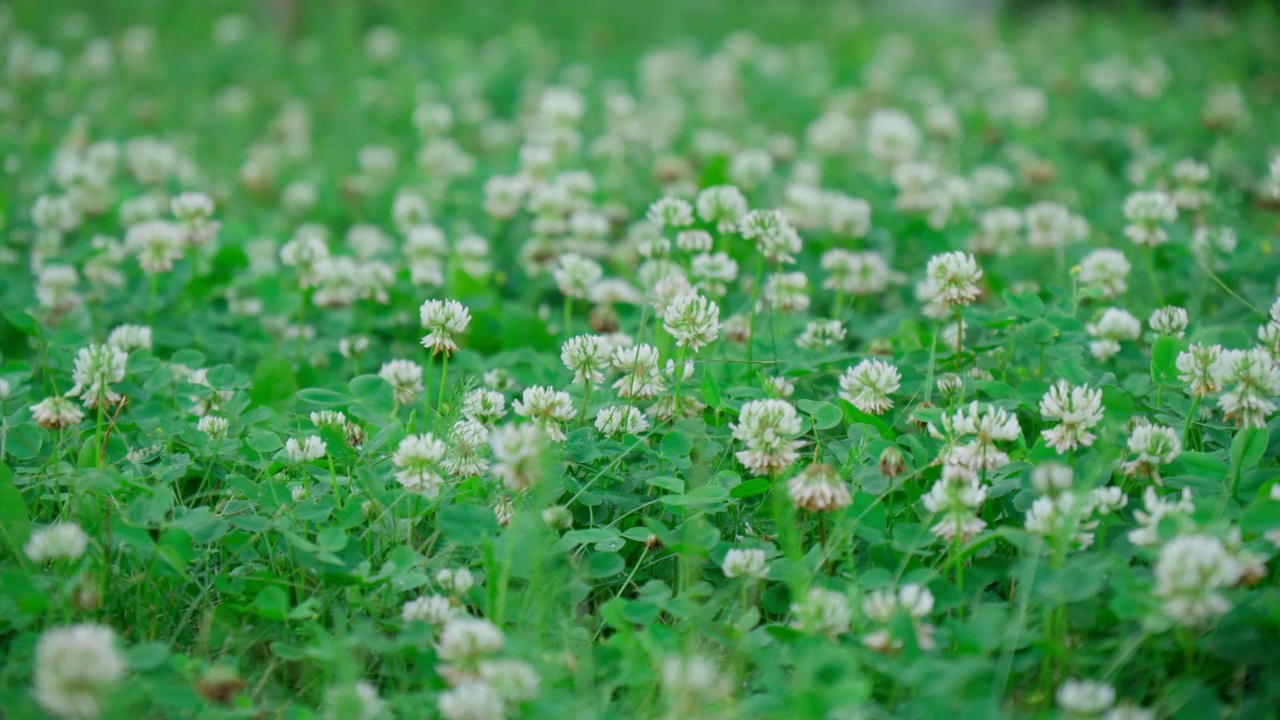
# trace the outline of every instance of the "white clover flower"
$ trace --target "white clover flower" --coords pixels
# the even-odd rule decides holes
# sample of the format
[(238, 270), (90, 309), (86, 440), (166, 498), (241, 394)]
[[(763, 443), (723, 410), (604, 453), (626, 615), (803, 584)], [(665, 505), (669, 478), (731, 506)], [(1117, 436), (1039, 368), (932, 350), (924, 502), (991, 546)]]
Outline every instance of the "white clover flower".
[(186, 192), (174, 197), (170, 202), (170, 210), (179, 221), (184, 232), (186, 242), (194, 246), (206, 244), (216, 237), (220, 224), (212, 219), (215, 207), (213, 199), (206, 194), (197, 192)]
[(770, 274), (766, 280), (761, 299), (761, 305), (782, 313), (797, 313), (802, 312), (808, 308), (811, 300), (809, 292), (808, 276), (802, 272)]
[(1028, 246), (1039, 249), (1063, 247), (1075, 239), (1073, 217), (1067, 208), (1055, 202), (1041, 201), (1025, 209)]
[(483, 206), (486, 213), (497, 219), (508, 219), (514, 216), (519, 210), (530, 188), (526, 179), (519, 176), (508, 176), (496, 175), (488, 178), (484, 184), (483, 193), (484, 197)]
[(84, 413), (64, 396), (50, 396), (29, 407), (34, 419), (41, 427), (48, 429), (62, 429), (76, 424), (83, 420)]
[(1104, 310), (1097, 321), (1086, 325), (1086, 330), (1097, 339), (1090, 343), (1090, 350), (1094, 357), (1103, 363), (1120, 351), (1120, 342), (1137, 340), (1141, 333), (1141, 323), (1137, 318), (1122, 308), (1112, 307)]
[(443, 478), (440, 473), (447, 449), (445, 444), (430, 433), (418, 435), (410, 435), (402, 439), (392, 457), (392, 463), (397, 468), (396, 481), (407, 490), (430, 499), (436, 498), (443, 483)]
[(489, 275), (493, 269), (490, 244), (484, 237), (474, 234), (467, 234), (457, 240), (454, 248), (455, 258), (460, 269), (467, 275), (473, 278), (483, 278)]
[(1112, 299), (1124, 293), (1128, 289), (1126, 279), (1132, 267), (1121, 251), (1106, 248), (1093, 251), (1081, 261), (1079, 279), (1084, 288), (1098, 291), (1102, 299)]
[(1264, 197), (1274, 200), (1280, 200), (1280, 154), (1272, 157), (1268, 167), (1268, 172), (1263, 182), (1261, 190)]
[(495, 390), (488, 390), (484, 388), (476, 388), (468, 393), (463, 402), (462, 413), (465, 417), (472, 419), (486, 426), (491, 426), (505, 415), (507, 411), (505, 398), (502, 393)]
[(1042, 418), (1049, 420), (1057, 420), (1059, 424), (1042, 432), (1047, 444), (1060, 454), (1082, 447), (1089, 447), (1097, 437), (1090, 432), (1103, 418), (1101, 389), (1092, 389), (1085, 385), (1074, 387), (1060, 379), (1043, 397), (1039, 406)]
[(1071, 467), (1053, 462), (1047, 462), (1038, 466), (1033, 470), (1032, 479), (1032, 486), (1043, 495), (1055, 497), (1073, 489), (1074, 473)]
[(67, 394), (71, 396), (79, 396), (86, 408), (95, 408), (101, 400), (110, 405), (114, 405), (122, 401), (122, 396), (109, 388), (110, 384), (121, 382), (124, 378), (128, 357), (125, 352), (111, 345), (91, 345), (78, 351), (73, 371), (74, 386)]
[(903, 111), (892, 108), (875, 110), (868, 118), (866, 131), (867, 149), (872, 157), (887, 165), (893, 166), (916, 157), (922, 140), (921, 134), (913, 120)]
[(393, 387), (396, 402), (401, 405), (406, 405), (413, 402), (422, 395), (425, 389), (423, 379), (423, 368), (418, 364), (406, 359), (396, 359), (384, 363), (379, 370), (378, 375)]
[(1027, 532), (1051, 539), (1063, 537), (1077, 547), (1086, 548), (1092, 545), (1095, 535), (1091, 531), (1097, 527), (1098, 521), (1090, 519), (1094, 510), (1088, 498), (1083, 498), (1070, 491), (1062, 491), (1053, 496), (1044, 496), (1036, 499), (1026, 513), (1024, 525)]
[(870, 251), (852, 252), (837, 248), (825, 252), (821, 259), (821, 266), (828, 274), (822, 285), (823, 288), (854, 296), (862, 296), (879, 294), (887, 288), (891, 275), (888, 265), (879, 254)]
[(987, 488), (981, 484), (974, 471), (961, 465), (944, 464), (941, 477), (923, 498), (925, 508), (940, 519), (929, 529), (932, 533), (949, 541), (957, 537), (966, 539), (986, 528), (986, 523), (976, 515), (987, 496)]
[(480, 678), (487, 682), (509, 706), (530, 700), (537, 696), (541, 680), (539, 674), (526, 662), (519, 660), (489, 660), (481, 662), (478, 669)]
[(1059, 685), (1055, 693), (1055, 698), (1059, 707), (1066, 712), (1078, 717), (1098, 717), (1115, 703), (1116, 691), (1110, 684), (1089, 680), (1068, 679)]
[(280, 262), (287, 267), (293, 267), (298, 271), (300, 286), (307, 289), (314, 283), (317, 265), (329, 257), (329, 249), (325, 239), (325, 231), (321, 228), (305, 225), (298, 228), (293, 238), (280, 249)]
[(870, 232), (872, 211), (870, 204), (864, 200), (837, 193), (825, 193), (820, 208), (822, 223), (825, 228), (837, 236), (857, 239), (865, 237)]
[(746, 449), (734, 454), (742, 464), (757, 475), (776, 476), (794, 464), (798, 457), (797, 449), (804, 443), (791, 439), (800, 433), (801, 423), (793, 405), (787, 401), (775, 399), (749, 401), (741, 409), (737, 424), (731, 424), (734, 438), (744, 444)]
[(460, 596), (470, 590), (474, 585), (474, 578), (470, 570), (464, 567), (445, 568), (438, 571), (434, 577), (435, 582), (446, 592), (454, 596)]
[(663, 314), (664, 329), (675, 338), (677, 347), (686, 347), (695, 352), (705, 345), (715, 341), (719, 333), (719, 307), (716, 303), (697, 293), (689, 292), (677, 296), (667, 305)]
[(1162, 546), (1154, 569), (1156, 581), (1154, 594), (1161, 599), (1163, 612), (1176, 622), (1188, 626), (1199, 626), (1230, 611), (1232, 604), (1220, 591), (1239, 583), (1245, 569), (1218, 538), (1205, 535), (1185, 535), (1175, 538)]
[(489, 441), (489, 431), (483, 424), (471, 418), (465, 417), (453, 425), (448, 436), (448, 448), (442, 466), (447, 473), (455, 477), (468, 477), (485, 472), (489, 466), (489, 462), (483, 455)]
[(1191, 240), (1191, 248), (1198, 258), (1211, 265), (1215, 269), (1221, 269), (1224, 265), (1224, 258), (1235, 253), (1238, 243), (1238, 239), (1236, 233), (1232, 228), (1223, 226), (1214, 227), (1208, 226), (1199, 226), (1193, 230)]
[[(1022, 433), (1016, 417), (1005, 410), (991, 405), (980, 406), (975, 400), (969, 406), (960, 408), (942, 417), (940, 429), (930, 423), (928, 430), (931, 436), (947, 441), (939, 458), (946, 464), (960, 466), (975, 471), (998, 469), (1009, 463), (1008, 455), (999, 449), (995, 443), (1015, 441)], [(962, 442), (969, 435), (971, 440)]]
[(727, 292), (728, 286), (738, 278), (739, 266), (727, 253), (723, 252), (703, 253), (692, 257), (690, 265), (690, 273), (696, 288), (709, 295), (716, 297), (723, 297)]
[(777, 264), (788, 264), (796, 262), (794, 255), (801, 251), (802, 243), (799, 235), (788, 222), (783, 212), (776, 210), (751, 210), (740, 218), (738, 225), (738, 231), (744, 239), (754, 242), (757, 251), (761, 253), (766, 261)]
[(926, 294), (929, 299), (949, 306), (966, 305), (977, 299), (981, 292), (977, 284), (983, 274), (972, 255), (961, 252), (952, 252), (934, 256), (926, 267)]
[[(910, 618), (919, 647), (926, 650), (935, 648), (934, 627), (922, 621), (932, 612), (935, 600), (928, 588), (914, 583), (902, 585), (895, 593), (892, 589), (879, 589), (868, 594), (862, 605), (863, 613), (872, 621), (886, 625), (901, 613)], [(886, 628), (870, 632), (862, 637), (863, 644), (871, 649), (883, 652), (901, 648), (901, 641), (894, 639)]]
[(197, 424), (197, 429), (210, 437), (215, 439), (225, 437), (229, 429), (230, 422), (225, 418), (211, 415), (201, 417)]
[(840, 389), (839, 396), (853, 405), (863, 412), (874, 415), (881, 415), (893, 407), (893, 401), (888, 397), (899, 389), (901, 376), (896, 366), (879, 360), (868, 359), (860, 362), (857, 366), (847, 369), (839, 380)]
[(842, 480), (834, 467), (825, 463), (815, 463), (810, 465), (788, 481), (787, 486), (788, 496), (797, 507), (811, 513), (832, 512), (851, 505), (852, 498), (848, 485)]
[(713, 660), (699, 655), (690, 655), (684, 656), (672, 655), (664, 659), (659, 674), (661, 689), (673, 709), (681, 708), (705, 707), (705, 704), (714, 703), (729, 695), (732, 690), (732, 684), (721, 672), (719, 664)]
[(679, 198), (669, 197), (663, 197), (651, 204), (646, 215), (647, 221), (660, 228), (680, 228), (687, 227), (693, 224), (693, 208), (688, 201)]
[(721, 566), (722, 571), (727, 578), (734, 578), (741, 577), (751, 579), (762, 579), (768, 574), (765, 552), (759, 549), (748, 549), (734, 548), (727, 551), (723, 559)]
[(935, 386), (938, 391), (943, 397), (950, 398), (960, 393), (964, 386), (964, 378), (954, 373), (941, 373), (935, 381)]
[(603, 272), (599, 264), (594, 261), (575, 253), (567, 253), (560, 257), (558, 265), (554, 273), (555, 280), (562, 294), (568, 298), (582, 299), (587, 298), (589, 290), (600, 281)]
[(71, 718), (95, 718), (101, 713), (104, 696), (123, 678), (127, 670), (126, 658), (117, 650), (115, 633), (107, 626), (85, 623), (45, 630), (36, 647), (34, 676), (32, 692), (36, 700), (44, 710), (54, 715)]
[(728, 233), (734, 229), (742, 216), (748, 212), (749, 207), (746, 199), (737, 187), (730, 185), (720, 185), (706, 188), (699, 193), (696, 200), (697, 215), (705, 222), (715, 225), (719, 233)]
[(686, 230), (678, 233), (676, 237), (676, 246), (681, 250), (688, 253), (706, 253), (710, 252), (714, 244), (714, 240), (710, 233), (703, 230)]
[(87, 548), (88, 537), (77, 524), (70, 522), (59, 522), (52, 525), (34, 530), (23, 548), (26, 555), (33, 563), (42, 564), (59, 559), (74, 560), (82, 556)]
[(1184, 158), (1173, 165), (1170, 172), (1174, 187), (1172, 194), (1172, 200), (1179, 209), (1196, 210), (1212, 201), (1212, 194), (1203, 186), (1210, 178), (1210, 167), (1191, 158)]
[(430, 332), (421, 341), (424, 347), (432, 350), (433, 354), (450, 353), (459, 349), (454, 337), (465, 332), (471, 321), (471, 315), (467, 308), (455, 300), (426, 300), (420, 308), (420, 318), (422, 327)]
[(150, 349), (152, 345), (151, 329), (145, 326), (126, 324), (115, 327), (108, 337), (107, 344), (127, 353), (140, 348)]
[(612, 438), (625, 434), (640, 434), (649, 428), (649, 422), (641, 412), (633, 406), (616, 405), (600, 409), (595, 418), (595, 427), (603, 436)]
[(502, 650), (504, 639), (501, 630), (488, 620), (462, 615), (455, 615), (444, 625), (436, 645), (437, 654), (443, 660), (450, 662), (470, 663)]
[(495, 461), (493, 468), (493, 474), (502, 479), (507, 488), (515, 492), (523, 491), (538, 483), (542, 479), (544, 468), (543, 458), (547, 437), (536, 425), (508, 425), (494, 430), (491, 436), (490, 445)]
[(1190, 394), (1203, 396), (1218, 392), (1220, 383), (1213, 377), (1212, 368), (1222, 352), (1221, 346), (1196, 343), (1189, 346), (1187, 350), (1180, 352), (1176, 360), (1176, 366), (1179, 371), (1179, 379), (1188, 384), (1187, 391)]
[(845, 340), (847, 333), (841, 320), (831, 319), (813, 321), (807, 324), (805, 329), (797, 340), (797, 345), (803, 349), (814, 350), (821, 350), (840, 343)]
[(728, 177), (737, 185), (749, 190), (756, 188), (765, 181), (774, 170), (773, 158), (764, 150), (748, 149), (735, 154), (730, 160), (727, 170)]
[[(649, 289), (649, 298), (656, 314), (660, 316), (664, 315), (671, 304), (678, 298), (693, 293), (692, 288), (689, 282), (682, 273), (677, 272), (669, 274), (664, 274), (646, 285)], [(645, 264), (650, 268), (656, 265)]]
[(359, 680), (346, 687), (332, 687), (326, 694), (325, 711), (322, 717), (326, 720), (379, 720), (386, 717), (386, 704), (379, 695), (376, 686), (365, 680)]
[(1150, 477), (1158, 484), (1162, 484), (1159, 472), (1160, 466), (1169, 464), (1182, 453), (1182, 445), (1178, 432), (1168, 427), (1153, 424), (1143, 421), (1136, 426), (1131, 433), (1127, 443), (1128, 451), (1136, 455), (1133, 459), (1125, 462), (1121, 466), (1121, 470), (1126, 476)]
[(181, 227), (172, 222), (157, 220), (150, 220), (131, 226), (125, 234), (125, 248), (137, 257), (139, 264), (144, 271), (150, 274), (171, 271), (175, 261), (183, 256), (185, 240), (184, 232)]
[(1180, 338), (1184, 336), (1188, 323), (1187, 311), (1181, 307), (1167, 306), (1158, 309), (1153, 312), (1148, 321), (1149, 327), (1158, 335)]
[(665, 381), (659, 367), (659, 355), (656, 349), (644, 343), (628, 347), (618, 347), (614, 349), (613, 362), (615, 368), (623, 374), (612, 386), (620, 398), (647, 399), (661, 395), (666, 389)]
[(540, 430), (544, 431), (549, 439), (562, 442), (566, 437), (560, 424), (573, 418), (574, 411), (572, 398), (566, 393), (547, 386), (533, 386), (525, 389), (521, 398), (513, 402), (512, 408), (516, 415), (532, 419)]
[(602, 371), (610, 369), (612, 362), (612, 346), (605, 338), (595, 335), (581, 335), (569, 339), (562, 346), (561, 359), (566, 368), (574, 373), (573, 383), (602, 383), (605, 379)]
[(1129, 223), (1125, 230), (1125, 235), (1133, 242), (1141, 246), (1153, 247), (1167, 242), (1168, 237), (1162, 226), (1173, 222), (1177, 219), (1177, 207), (1170, 196), (1161, 191), (1145, 191), (1131, 194), (1124, 203), (1124, 214)]
[(1128, 532), (1126, 537), (1134, 544), (1140, 546), (1152, 546), (1159, 542), (1158, 526), (1164, 518), (1186, 519), (1194, 512), (1193, 497), (1189, 488), (1183, 488), (1181, 495), (1167, 498), (1160, 497), (1152, 486), (1147, 486), (1143, 493), (1143, 509), (1134, 512), (1138, 527)]
[(306, 436), (300, 441), (296, 438), (287, 439), (284, 449), (284, 454), (291, 462), (300, 464), (310, 462), (324, 457), (326, 453), (326, 443), (317, 436)]
[(1266, 427), (1266, 417), (1277, 409), (1273, 398), (1280, 393), (1280, 368), (1263, 348), (1255, 348), (1250, 350), (1222, 350), (1210, 367), (1210, 374), (1213, 380), (1222, 390), (1218, 405), (1227, 420), (1233, 420), (1243, 427)]
[(507, 709), (502, 697), (493, 686), (486, 682), (472, 679), (466, 679), (455, 686), (441, 693), (437, 702), (437, 707), (442, 718), (446, 720), (504, 720), (507, 716)]
[(322, 428), (327, 427), (335, 429), (341, 429), (345, 428), (347, 421), (345, 414), (340, 411), (330, 410), (312, 411), (309, 418), (313, 425), (318, 428)]
[(323, 258), (316, 262), (311, 280), (316, 289), (311, 300), (317, 307), (328, 308), (350, 307), (361, 295), (361, 289), (358, 280), (359, 267), (354, 259), (344, 256)]
[(1010, 208), (999, 207), (983, 211), (979, 218), (979, 231), (970, 239), (969, 248), (973, 254), (992, 254), (1009, 255), (1018, 245), (1023, 226), (1023, 214)]
[(54, 313), (61, 313), (69, 311), (80, 305), (84, 300), (76, 290), (79, 280), (79, 274), (74, 267), (61, 265), (46, 265), (39, 270), (35, 291), (40, 306)]
[(460, 612), (447, 597), (439, 595), (430, 595), (413, 599), (405, 603), (402, 609), (402, 618), (405, 622), (420, 621), (439, 627), (443, 625)]
[(806, 633), (823, 635), (833, 640), (840, 635), (849, 631), (852, 619), (852, 613), (847, 597), (839, 592), (819, 587), (812, 587), (804, 598), (790, 607), (793, 617), (792, 626)]

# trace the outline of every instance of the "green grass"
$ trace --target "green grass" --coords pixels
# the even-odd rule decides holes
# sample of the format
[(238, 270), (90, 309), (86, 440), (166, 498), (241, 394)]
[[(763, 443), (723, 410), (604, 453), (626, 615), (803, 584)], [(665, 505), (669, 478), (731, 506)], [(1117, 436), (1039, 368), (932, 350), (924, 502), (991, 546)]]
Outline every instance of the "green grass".
[[(1005, 718), (1264, 718), (1280, 699), (1274, 566), (1280, 509), (1272, 413), (1280, 387), (1277, 276), (1280, 26), (1266, 4), (1225, 13), (1017, 6), (991, 16), (781, 2), (303, 3), (289, 33), (256, 4), (127, 2), (0, 5), (0, 263), (0, 716), (54, 717), (75, 688), (99, 717), (299, 718), (446, 717)], [(696, 283), (720, 310), (715, 340), (697, 350), (679, 345), (654, 299), (693, 263), (672, 229), (643, 223), (653, 201), (735, 181), (741, 150), (771, 150), (774, 168), (743, 193), (751, 209), (784, 209), (804, 241), (793, 265), (769, 261), (735, 229), (693, 220), (739, 268), (724, 292)], [(216, 239), (179, 247), (171, 270), (145, 273), (132, 247), (103, 250), (139, 224), (138, 198), (154, 197), (162, 220), (180, 192), (203, 192), (215, 201)], [(488, 434), (542, 424), (518, 465), (500, 442), (476, 444), (486, 470), (448, 473), (427, 447), (411, 458), (405, 437), (430, 433), (456, 454), (466, 396), (481, 387), (500, 392), (507, 409)], [(68, 398), (84, 418), (55, 428), (32, 407), (74, 390), (78, 354), (126, 324), (149, 326), (150, 338), (107, 383), (123, 403)], [(560, 359), (565, 340), (589, 332), (653, 347), (655, 396), (640, 398), (615, 365), (585, 388)], [(1157, 224), (1169, 241), (1150, 250), (1127, 239), (1126, 199), (1138, 191), (1175, 191), (1174, 164), (1187, 157), (1206, 165), (1202, 203)], [(910, 159), (936, 172), (916, 203), (868, 140), (877, 110), (901, 109), (920, 133)], [(1054, 202), (1088, 230), (1041, 249), (1019, 227), (997, 252), (982, 252), (983, 221)], [(939, 254), (973, 250), (982, 273), (974, 303), (933, 309), (917, 287)], [(501, 631), (502, 649), (460, 658), (449, 628), (402, 616), (407, 602), (430, 596)], [(1059, 453), (1043, 435), (1059, 423), (1041, 402), (1058, 380), (1098, 392), (1090, 439)], [(423, 241), (392, 213), (399, 192), (421, 195), (445, 241), (436, 279), (416, 280), (405, 245)], [(777, 433), (796, 447), (773, 474), (752, 471), (750, 418), (764, 399), (796, 413)], [(636, 299), (567, 298), (552, 271), (568, 251), (587, 255)], [(449, 355), (426, 350), (417, 309), (430, 299), (459, 301), (472, 318)], [(831, 250), (878, 254), (882, 287), (857, 295), (826, 287)], [(280, 250), (318, 227), (329, 254), (353, 263), (314, 286)], [(1220, 361), (1206, 394), (1192, 395), (1185, 366), (1193, 344), (1253, 353), (1253, 376)], [(677, 396), (693, 409), (608, 438), (593, 423), (605, 407), (669, 408)], [(525, 172), (533, 196), (509, 219), (486, 212), (486, 180)], [(868, 232), (841, 230), (803, 206), (837, 195), (870, 204)], [(1070, 696), (1072, 679), (1099, 681), (1151, 715), (1092, 712)], [(887, 409), (857, 399), (853, 369), (869, 359), (893, 365)], [(1113, 297), (1090, 282), (1089, 255), (1103, 248), (1122, 252), (1131, 268)], [(848, 507), (813, 513), (792, 485), (829, 470)], [(1093, 349), (1106, 309), (1121, 308), (1142, 326), (1109, 357)], [(30, 539), (57, 522), (78, 525), (86, 543), (46, 562)], [(574, 88), (583, 118), (560, 126), (536, 113), (547, 88)], [(777, 273), (803, 274), (805, 307), (786, 312), (762, 300)], [(567, 394), (555, 420), (536, 422), (512, 409), (539, 385)], [(1013, 424), (974, 461), (965, 414), (982, 412)], [(1139, 420), (1165, 427), (1179, 450), (1137, 466)], [(414, 128), (414, 110), (428, 100), (452, 109), (453, 126), (436, 138)], [(422, 366), (422, 386), (399, 393), (377, 372), (394, 358)], [(111, 641), (74, 640), (66, 657), (47, 658), (64, 627), (109, 626)], [(174, 162), (156, 178), (138, 171), (140, 138), (154, 138)], [(723, 566), (730, 549), (762, 551), (767, 574), (750, 579)], [(131, 24), (155, 29), (152, 52), (132, 64), (121, 51)], [(811, 322), (836, 319), (845, 335), (820, 348), (797, 344)], [(365, 52), (370, 28), (394, 27), (400, 48), (383, 62)], [(1165, 305), (1186, 310), (1186, 334), (1156, 332), (1147, 319)], [(414, 493), (401, 484), (416, 462), (440, 473), (438, 493)], [(852, 137), (823, 151), (817, 119), (852, 121)], [(361, 167), (361, 151), (385, 146), (398, 161), (384, 178)], [(569, 210), (610, 218), (600, 237), (574, 237)], [(219, 18), (242, 11), (249, 31), (234, 43), (216, 40)], [(101, 38), (113, 48), (110, 68), (85, 69), (85, 47)], [(81, 215), (51, 231), (44, 209), (65, 196)], [(421, 150), (466, 155), (457, 175), (417, 159)], [(581, 170), (595, 183), (561, 202), (549, 189)], [(544, 171), (519, 150), (569, 138)], [(1213, 606), (1198, 623), (1169, 602), (1190, 593)], [(113, 145), (120, 157), (78, 176), (66, 169)], [(315, 435), (325, 454), (299, 462), (284, 447)], [(1009, 186), (984, 193), (974, 180), (980, 168), (1003, 170)], [(466, 263), (469, 235), (487, 240), (487, 270)], [(1203, 232), (1234, 231), (1236, 248), (1203, 250)], [(1238, 90), (1242, 111), (1214, 115), (1210, 98)], [(342, 291), (380, 266), (391, 276), (344, 298)], [(316, 203), (293, 208), (286, 187), (312, 187)], [(540, 682), (526, 694), (502, 686), (531, 669)], [(381, 245), (350, 241), (353, 226), (380, 229)], [(1232, 401), (1246, 390), (1256, 412), (1242, 425)], [(473, 585), (456, 590), (440, 572), (466, 568)], [(1045, 485), (1054, 463), (1069, 468), (1069, 488)], [(659, 236), (671, 241), (670, 265), (648, 258)], [(341, 411), (346, 426), (316, 426), (318, 411)], [(943, 105), (955, 113), (953, 133), (931, 124)], [(692, 362), (688, 378), (660, 372), (668, 361)], [(1045, 111), (1018, 118), (1019, 93)]]

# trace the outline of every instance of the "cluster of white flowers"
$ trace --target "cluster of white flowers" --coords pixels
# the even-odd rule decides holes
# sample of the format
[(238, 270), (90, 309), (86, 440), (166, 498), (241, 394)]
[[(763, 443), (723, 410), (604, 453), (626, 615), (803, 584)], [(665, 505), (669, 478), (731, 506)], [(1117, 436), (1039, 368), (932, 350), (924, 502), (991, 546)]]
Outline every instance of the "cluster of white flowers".
[(1121, 349), (1120, 342), (1137, 340), (1141, 333), (1141, 323), (1137, 318), (1122, 308), (1112, 307), (1104, 310), (1098, 319), (1086, 326), (1087, 331), (1096, 338), (1089, 345), (1091, 354), (1101, 362), (1105, 362), (1118, 353)]
[(743, 443), (746, 449), (737, 452), (735, 456), (744, 466), (757, 475), (776, 476), (792, 466), (798, 458), (797, 450), (803, 443), (792, 438), (799, 434), (801, 427), (800, 420), (793, 405), (786, 401), (778, 399), (748, 401), (741, 409), (737, 423), (731, 425), (734, 439)]
[(847, 369), (839, 380), (839, 396), (863, 412), (874, 415), (880, 415), (893, 408), (893, 401), (889, 396), (897, 391), (900, 386), (901, 375), (894, 365), (878, 360), (863, 360), (857, 366)]
[(1077, 448), (1090, 446), (1097, 436), (1090, 432), (1102, 419), (1102, 393), (1100, 389), (1092, 389), (1086, 386), (1073, 387), (1064, 381), (1058, 381), (1042, 398), (1039, 407), (1042, 417), (1049, 420), (1057, 420), (1060, 424), (1042, 431), (1047, 444), (1061, 454)]
[(402, 439), (392, 457), (392, 463), (397, 468), (396, 481), (407, 490), (430, 499), (436, 498), (443, 484), (441, 472), (447, 450), (445, 443), (429, 433), (418, 435), (410, 435)]
[(1125, 235), (1135, 244), (1152, 247), (1168, 242), (1168, 236), (1163, 226), (1174, 222), (1177, 218), (1178, 207), (1170, 196), (1161, 191), (1134, 192), (1126, 199), (1123, 209), (1129, 224), (1125, 229)]
[(925, 621), (934, 608), (935, 599), (929, 588), (913, 583), (903, 585), (895, 592), (889, 589), (874, 590), (864, 598), (862, 606), (863, 614), (870, 620), (882, 626), (862, 636), (862, 643), (867, 647), (880, 652), (888, 652), (902, 647), (902, 640), (893, 636), (887, 625), (899, 614), (909, 618), (915, 637), (915, 642), (920, 649), (931, 650), (936, 646), (934, 638), (934, 627)]

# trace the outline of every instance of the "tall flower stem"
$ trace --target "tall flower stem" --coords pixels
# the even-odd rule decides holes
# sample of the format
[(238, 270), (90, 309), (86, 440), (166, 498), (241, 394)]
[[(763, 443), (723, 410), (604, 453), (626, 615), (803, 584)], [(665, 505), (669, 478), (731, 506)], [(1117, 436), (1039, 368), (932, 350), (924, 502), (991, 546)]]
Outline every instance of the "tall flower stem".
[(675, 370), (676, 377), (672, 418), (673, 423), (680, 417), (681, 413), (680, 404), (682, 383), (685, 374), (684, 370), (685, 356), (687, 349), (686, 345), (682, 344), (678, 346)]
[(584, 386), (581, 406), (578, 424), (580, 427), (584, 426), (589, 401), (591, 385), (591, 381), (589, 377), (584, 378)]
[(755, 323), (760, 292), (763, 279), (764, 266), (762, 257), (758, 257), (755, 281), (753, 285), (752, 292), (751, 303), (749, 313), (749, 334), (747, 348), (747, 362), (751, 363), (753, 359)]
[(963, 332), (963, 323), (961, 307), (956, 304), (954, 311), (956, 326), (955, 355), (955, 366), (957, 374), (961, 372), (962, 358)]
[(439, 390), (437, 407), (436, 409), (437, 415), (443, 416), (443, 403), (445, 398), (445, 394), (447, 379), (449, 352), (443, 354), (442, 367), (442, 375)]
[(159, 278), (157, 273), (148, 273), (149, 295), (148, 300), (147, 323), (149, 327), (153, 324), (158, 297), (158, 288)]
[(1160, 284), (1156, 273), (1155, 262), (1155, 248), (1153, 246), (1148, 248), (1146, 255), (1146, 262), (1145, 264), (1148, 276), (1157, 304), (1163, 306), (1164, 302)]
[(562, 331), (565, 338), (571, 337), (572, 313), (572, 307), (573, 301), (571, 297), (566, 297), (563, 308), (563, 326)]

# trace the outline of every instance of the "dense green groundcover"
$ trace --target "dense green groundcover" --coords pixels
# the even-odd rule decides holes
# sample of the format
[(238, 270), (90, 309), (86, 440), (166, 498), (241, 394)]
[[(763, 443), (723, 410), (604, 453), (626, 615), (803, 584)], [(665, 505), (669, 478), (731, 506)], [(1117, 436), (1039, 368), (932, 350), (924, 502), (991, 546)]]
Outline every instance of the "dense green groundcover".
[(0, 307), (0, 717), (263, 718), (1261, 718), (1280, 704), (1276, 399), (1280, 394), (1276, 237), (1280, 224), (1280, 25), (1274, 11), (1090, 14), (1052, 5), (996, 16), (873, 9), (846, 3), (251, 3), (0, 3)]

